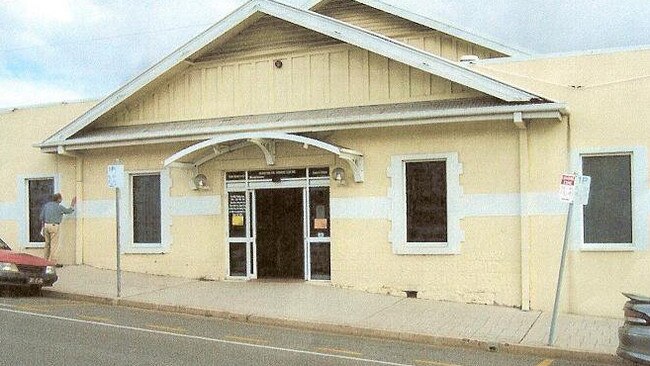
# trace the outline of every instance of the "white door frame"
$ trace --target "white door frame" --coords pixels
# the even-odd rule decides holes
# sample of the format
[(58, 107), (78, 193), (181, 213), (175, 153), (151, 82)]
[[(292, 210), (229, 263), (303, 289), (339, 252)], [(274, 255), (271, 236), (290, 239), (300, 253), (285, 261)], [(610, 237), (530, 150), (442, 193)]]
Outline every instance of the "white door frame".
[[(274, 189), (301, 188), (303, 195), (303, 239), (304, 267), (303, 279), (311, 282), (310, 257), (310, 243), (316, 241), (323, 241), (323, 238), (310, 238), (309, 227), (310, 212), (309, 187), (330, 187), (329, 177), (309, 177), (309, 168), (305, 178), (288, 178), (276, 183), (269, 180), (245, 180), (233, 182), (224, 181), (226, 195), (224, 208), (225, 212), (226, 271), (226, 279), (256, 279), (257, 275), (256, 198), (255, 191), (259, 189)], [(232, 192), (245, 192), (246, 200), (246, 236), (242, 238), (231, 238), (229, 231), (229, 206), (228, 195)], [(230, 276), (230, 242), (246, 243), (246, 276)]]

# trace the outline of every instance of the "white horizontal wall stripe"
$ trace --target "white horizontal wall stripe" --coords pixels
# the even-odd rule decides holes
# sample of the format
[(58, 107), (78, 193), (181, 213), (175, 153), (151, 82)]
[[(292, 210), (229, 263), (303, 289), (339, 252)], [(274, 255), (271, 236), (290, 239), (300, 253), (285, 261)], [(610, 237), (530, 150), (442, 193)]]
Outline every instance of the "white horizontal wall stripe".
[(568, 204), (560, 200), (558, 192), (539, 192), (537, 193), (529, 193), (525, 195), (527, 209), (525, 213), (528, 215), (566, 215), (568, 212)]
[(17, 206), (17, 202), (0, 202), (0, 221), (15, 221), (19, 219), (21, 215)]
[(464, 195), (461, 200), (462, 209), (463, 211), (462, 216), (467, 217), (500, 216), (512, 216), (519, 215), (519, 194), (472, 194), (470, 195)]
[[(463, 195), (461, 199), (461, 217), (469, 217), (512, 216), (520, 216), (519, 200), (521, 195), (513, 193), (511, 194), (475, 194)], [(331, 198), (331, 217), (338, 219), (390, 219), (390, 199), (386, 197), (349, 197), (345, 198)], [(538, 192), (525, 195), (525, 215), (562, 215), (567, 213), (568, 209), (567, 204), (562, 202), (556, 192)]]
[(191, 216), (214, 215), (219, 215), (221, 212), (221, 195), (215, 195), (213, 196), (180, 197), (171, 197), (170, 203), (171, 216)]
[[(190, 216), (213, 215), (217, 215), (221, 213), (221, 196), (217, 195), (215, 196), (187, 197), (171, 197), (169, 202), (170, 214), (173, 216)], [(79, 210), (83, 218), (115, 218), (115, 200), (87, 200), (80, 204)], [(2, 219), (3, 206), (0, 203), (0, 219)]]
[(85, 200), (82, 202), (80, 202), (78, 210), (83, 218), (115, 218), (116, 213), (115, 206), (115, 200)]
[(351, 197), (349, 198), (331, 198), (330, 205), (331, 217), (335, 219), (389, 219), (391, 212), (390, 201), (388, 197)]

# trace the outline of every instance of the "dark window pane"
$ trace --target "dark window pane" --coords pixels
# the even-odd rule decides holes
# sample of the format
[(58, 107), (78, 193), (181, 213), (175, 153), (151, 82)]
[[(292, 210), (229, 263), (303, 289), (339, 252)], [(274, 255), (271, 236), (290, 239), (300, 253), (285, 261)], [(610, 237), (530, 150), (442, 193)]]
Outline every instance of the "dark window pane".
[(311, 276), (311, 280), (330, 280), (330, 243), (310, 243), (310, 254)]
[(46, 179), (40, 179), (28, 180), (29, 221), (29, 241), (33, 243), (40, 242), (44, 242), (44, 238), (41, 236), (40, 232), (42, 224), (40, 220), (40, 213), (44, 204), (51, 200), (51, 197), (54, 193), (54, 180), (50, 178)]
[(310, 237), (330, 237), (330, 226), (329, 187), (319, 187), (317, 188), (310, 188)]
[(246, 237), (246, 208), (247, 210), (246, 196), (246, 192), (230, 192), (228, 195), (228, 203), (229, 237)]
[(412, 162), (406, 163), (406, 174), (407, 242), (447, 242), (447, 200), (446, 177), (446, 161), (429, 161), (427, 162)]
[(246, 276), (246, 249), (247, 243), (229, 243), (229, 254), (230, 272), (230, 276)]
[(133, 176), (133, 221), (134, 243), (161, 243), (161, 210), (160, 187), (160, 175), (145, 175)]
[(584, 243), (632, 243), (632, 213), (631, 190), (631, 155), (621, 155), (619, 156), (597, 156), (583, 157), (583, 174), (591, 177), (591, 186), (589, 204), (584, 207)]

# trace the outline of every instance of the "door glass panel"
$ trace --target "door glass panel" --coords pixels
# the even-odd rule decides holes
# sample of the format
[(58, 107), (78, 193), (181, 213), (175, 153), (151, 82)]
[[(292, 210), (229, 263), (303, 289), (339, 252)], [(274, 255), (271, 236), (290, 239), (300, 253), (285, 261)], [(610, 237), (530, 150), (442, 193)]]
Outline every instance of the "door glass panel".
[(330, 243), (324, 242), (320, 242), (316, 243), (311, 243), (310, 246), (311, 280), (330, 280)]
[(229, 192), (228, 206), (229, 237), (234, 238), (241, 238), (246, 237), (246, 213), (247, 205), (245, 192)]
[(330, 226), (329, 187), (316, 187), (314, 188), (310, 188), (309, 192), (310, 206), (310, 237), (330, 237)]
[(247, 243), (230, 243), (229, 248), (230, 276), (240, 276), (244, 277), (247, 276), (247, 270), (246, 266), (247, 258), (247, 251), (246, 249)]

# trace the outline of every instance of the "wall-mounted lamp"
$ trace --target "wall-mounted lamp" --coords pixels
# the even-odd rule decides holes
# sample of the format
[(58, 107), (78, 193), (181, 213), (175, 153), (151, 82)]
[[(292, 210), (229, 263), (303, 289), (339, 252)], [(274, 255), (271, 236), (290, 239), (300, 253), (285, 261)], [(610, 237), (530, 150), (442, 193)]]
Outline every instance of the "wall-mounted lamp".
[(341, 185), (345, 184), (345, 172), (343, 168), (337, 167), (332, 172), (332, 177), (337, 183)]
[(207, 178), (204, 174), (198, 174), (193, 177), (192, 181), (193, 185), (193, 189), (198, 190), (205, 190), (209, 189), (209, 186)]
[(274, 66), (279, 69), (283, 67), (283, 63), (281, 59), (280, 61), (279, 59), (274, 61)]

